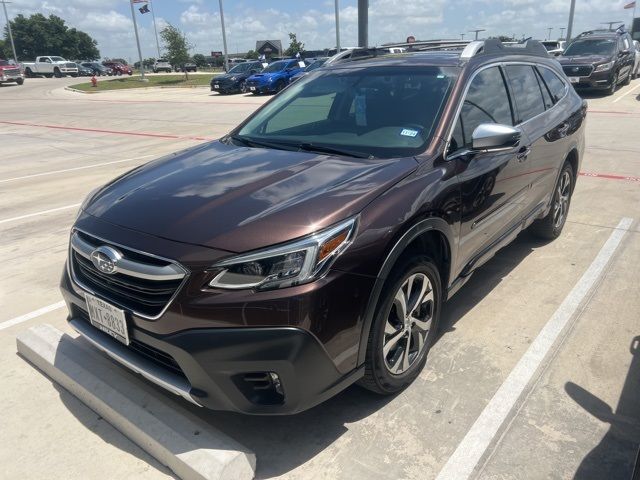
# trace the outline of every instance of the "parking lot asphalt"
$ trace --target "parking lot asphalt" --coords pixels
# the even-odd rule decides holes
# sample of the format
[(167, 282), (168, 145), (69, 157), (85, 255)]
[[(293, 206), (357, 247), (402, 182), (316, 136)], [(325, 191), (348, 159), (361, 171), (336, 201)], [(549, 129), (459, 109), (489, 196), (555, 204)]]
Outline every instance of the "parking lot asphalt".
[[(525, 232), (484, 266), (445, 307), (442, 332), (418, 381), (397, 396), (380, 398), (355, 386), (312, 410), (290, 417), (251, 417), (192, 408), (193, 412), (253, 450), (258, 457), (258, 478), (351, 479), (436, 478), (441, 471), (458, 472), (456, 478), (501, 479), (628, 479), (640, 440), (640, 271), (640, 79), (609, 97), (588, 94), (587, 149), (564, 233), (558, 240), (544, 245)], [(48, 380), (15, 354), (15, 335), (35, 324), (48, 323), (70, 334), (57, 285), (65, 260), (69, 230), (83, 197), (95, 187), (143, 162), (223, 135), (267, 99), (248, 95), (219, 96), (204, 89), (150, 89), (83, 94), (63, 90), (78, 79), (28, 79), (24, 86), (0, 86), (0, 239), (0, 306), (0, 385), (0, 402), (6, 411), (0, 418), (0, 462), (5, 478), (171, 478), (171, 473), (63, 389)], [(527, 363), (532, 347), (545, 340), (548, 326), (561, 319), (566, 323), (548, 343), (548, 353), (539, 364)], [(495, 397), (512, 394), (524, 371), (531, 377), (499, 423)], [(467, 447), (478, 455), (468, 475), (459, 476), (469, 466)], [(483, 425), (498, 425), (491, 436)]]

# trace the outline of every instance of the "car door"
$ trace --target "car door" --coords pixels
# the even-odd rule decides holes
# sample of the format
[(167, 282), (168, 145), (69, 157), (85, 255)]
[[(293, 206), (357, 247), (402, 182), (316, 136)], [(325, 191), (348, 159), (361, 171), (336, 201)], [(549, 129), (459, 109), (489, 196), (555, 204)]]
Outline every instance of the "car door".
[(514, 126), (514, 112), (502, 69), (498, 64), (479, 71), (470, 81), (450, 141), (449, 158), (456, 158), (458, 175), (461, 191), (461, 219), (459, 236), (458, 269), (463, 275), (488, 259), (499, 243), (516, 228), (520, 220), (526, 188), (521, 176), (522, 168), (518, 146), (506, 151), (464, 154), (471, 146), (471, 136), (476, 127), (484, 123), (492, 123)]
[(562, 164), (566, 143), (566, 136), (569, 129), (569, 120), (565, 110), (558, 108), (554, 109), (554, 103), (550, 93), (541, 81), (535, 66), (530, 64), (510, 64), (505, 66), (508, 83), (514, 102), (516, 117), (515, 125), (523, 132), (520, 162), (522, 169), (520, 173), (522, 182), (527, 189), (527, 194), (524, 198), (523, 217), (534, 215), (543, 209), (554, 184), (558, 168)]

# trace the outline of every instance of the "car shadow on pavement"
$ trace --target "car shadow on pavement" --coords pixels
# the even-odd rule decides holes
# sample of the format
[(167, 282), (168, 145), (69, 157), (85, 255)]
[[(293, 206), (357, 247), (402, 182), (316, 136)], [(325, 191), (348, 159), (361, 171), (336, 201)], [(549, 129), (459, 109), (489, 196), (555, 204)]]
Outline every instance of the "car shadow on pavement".
[(608, 479), (631, 479), (637, 453), (640, 446), (640, 336), (636, 336), (631, 342), (630, 351), (632, 357), (630, 367), (615, 411), (605, 402), (578, 385), (571, 382), (565, 383), (565, 390), (570, 397), (587, 412), (600, 421), (610, 425), (609, 429), (599, 443), (585, 457), (579, 466), (573, 480)]

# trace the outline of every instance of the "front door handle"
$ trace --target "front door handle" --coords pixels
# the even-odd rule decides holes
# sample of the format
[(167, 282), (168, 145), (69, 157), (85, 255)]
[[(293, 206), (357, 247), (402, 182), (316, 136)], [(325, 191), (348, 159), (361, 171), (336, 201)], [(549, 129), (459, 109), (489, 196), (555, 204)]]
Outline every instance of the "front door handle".
[(531, 148), (527, 146), (524, 146), (520, 148), (516, 157), (519, 162), (524, 162), (527, 158), (530, 152), (531, 152)]

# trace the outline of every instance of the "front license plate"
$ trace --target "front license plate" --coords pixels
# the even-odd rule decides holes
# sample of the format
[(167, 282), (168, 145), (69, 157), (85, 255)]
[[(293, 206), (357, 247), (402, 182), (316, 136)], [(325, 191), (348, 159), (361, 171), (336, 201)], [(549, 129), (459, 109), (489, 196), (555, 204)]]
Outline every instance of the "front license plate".
[(125, 312), (102, 300), (92, 295), (85, 293), (85, 297), (87, 305), (91, 324), (100, 330), (108, 334), (126, 345), (130, 343), (128, 335)]
[(219, 85), (214, 85), (214, 89), (219, 89), (220, 88)]
[(573, 83), (579, 83), (580, 81), (580, 77), (569, 77), (570, 82)]
[(256, 87), (252, 86), (250, 87), (250, 91), (255, 91), (256, 89)]

